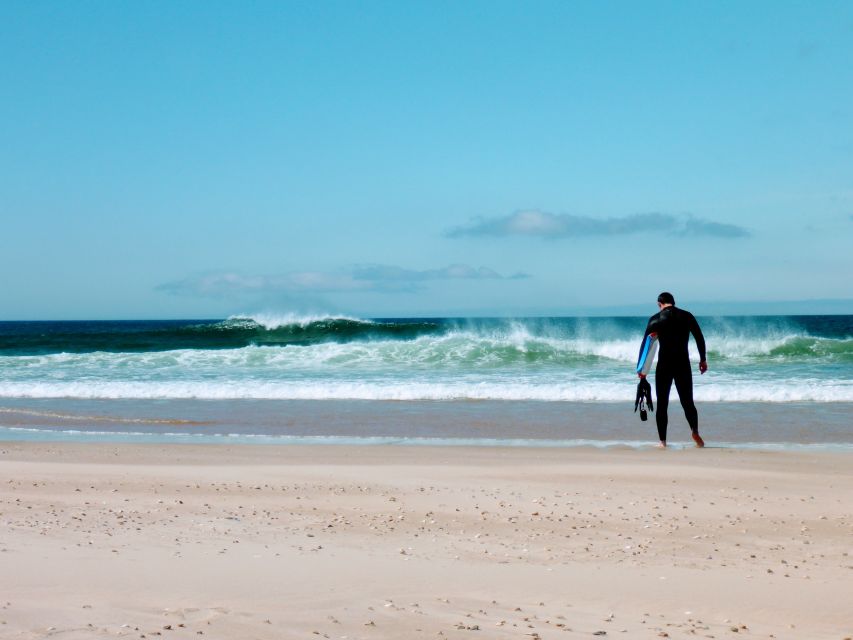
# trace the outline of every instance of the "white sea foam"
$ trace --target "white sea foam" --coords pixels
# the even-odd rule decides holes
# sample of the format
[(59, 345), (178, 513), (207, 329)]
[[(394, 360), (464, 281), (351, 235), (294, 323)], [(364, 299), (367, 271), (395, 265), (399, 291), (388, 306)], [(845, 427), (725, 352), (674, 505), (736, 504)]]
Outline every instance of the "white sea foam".
[[(579, 381), (552, 384), (539, 382), (482, 380), (469, 379), (431, 382), (420, 380), (410, 380), (405, 382), (381, 380), (374, 382), (355, 380), (327, 381), (322, 380), (276, 381), (239, 380), (129, 381), (103, 380), (0, 382), (0, 397), (12, 398), (155, 399), (269, 399), (336, 400), (341, 399), (399, 401), (432, 400), (506, 400), (529, 401), (624, 402), (633, 398), (634, 384), (629, 378), (625, 382)], [(837, 380), (801, 380), (795, 385), (754, 382), (720, 382), (696, 385), (694, 397), (701, 402), (853, 402), (853, 382)]]

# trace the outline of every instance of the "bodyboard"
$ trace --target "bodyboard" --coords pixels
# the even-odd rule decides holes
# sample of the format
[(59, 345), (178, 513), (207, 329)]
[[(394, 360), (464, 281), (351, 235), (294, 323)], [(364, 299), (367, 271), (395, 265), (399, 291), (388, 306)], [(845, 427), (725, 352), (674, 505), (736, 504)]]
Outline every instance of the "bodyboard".
[(644, 342), (638, 362), (637, 367), (637, 372), (643, 375), (647, 375), (650, 370), (657, 352), (658, 346), (657, 336), (654, 334), (649, 334)]

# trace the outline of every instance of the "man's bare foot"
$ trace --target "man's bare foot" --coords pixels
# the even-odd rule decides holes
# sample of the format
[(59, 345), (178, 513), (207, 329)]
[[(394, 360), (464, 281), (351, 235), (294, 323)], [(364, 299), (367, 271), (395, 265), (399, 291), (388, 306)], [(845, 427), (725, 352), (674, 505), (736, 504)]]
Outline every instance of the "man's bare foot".
[(656, 448), (660, 448), (663, 449), (667, 448), (667, 445), (665, 441), (660, 441)]
[(693, 434), (692, 432), (692, 437), (695, 443), (697, 448), (703, 448), (705, 445), (704, 441), (698, 433), (694, 432)]

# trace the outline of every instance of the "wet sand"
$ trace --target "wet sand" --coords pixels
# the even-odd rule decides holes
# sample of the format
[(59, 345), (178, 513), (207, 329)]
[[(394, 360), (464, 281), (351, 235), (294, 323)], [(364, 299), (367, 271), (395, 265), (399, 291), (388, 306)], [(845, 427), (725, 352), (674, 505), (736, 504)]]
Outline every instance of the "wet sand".
[(5, 638), (493, 638), (735, 638), (844, 638), (853, 635), (849, 603), (853, 572), (853, 466), (847, 454), (702, 450), (622, 450), (513, 448), (48, 444), (8, 442), (0, 445), (0, 637)]
[[(276, 400), (92, 399), (55, 399), (5, 398), (0, 404), (0, 439), (31, 440), (43, 437), (77, 442), (86, 437), (96, 441), (141, 442), (213, 441), (224, 444), (253, 443), (265, 438), (271, 443), (290, 444), (287, 439), (313, 438), (350, 440), (353, 445), (366, 438), (463, 440), (472, 445), (484, 440), (536, 442), (577, 440), (594, 442), (657, 443), (654, 415), (644, 424), (633, 410), (634, 382), (626, 386), (626, 402), (446, 401)], [(853, 447), (852, 403), (725, 403), (699, 403), (700, 429), (710, 442), (783, 446), (796, 445)], [(690, 431), (678, 401), (673, 397), (670, 413), (669, 440), (674, 443), (690, 442)], [(24, 430), (17, 433), (1, 427)]]

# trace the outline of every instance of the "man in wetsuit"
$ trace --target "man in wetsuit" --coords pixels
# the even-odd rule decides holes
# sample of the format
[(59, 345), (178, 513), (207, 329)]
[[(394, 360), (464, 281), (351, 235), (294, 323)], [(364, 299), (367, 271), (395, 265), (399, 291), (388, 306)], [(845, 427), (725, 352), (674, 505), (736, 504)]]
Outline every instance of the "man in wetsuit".
[[(666, 447), (667, 424), (668, 420), (667, 411), (671, 386), (674, 381), (686, 417), (692, 432), (692, 437), (697, 447), (704, 447), (704, 442), (698, 433), (698, 413), (693, 400), (692, 376), (688, 351), (689, 336), (693, 334), (700, 356), (699, 370), (701, 375), (707, 371), (706, 352), (704, 337), (694, 316), (689, 312), (676, 307), (673, 295), (665, 291), (658, 296), (659, 312), (650, 318), (642, 342), (651, 334), (656, 334), (659, 346), (658, 361), (655, 373), (655, 384), (657, 399), (656, 423), (661, 447)], [(644, 373), (639, 373), (640, 378), (645, 377)]]

